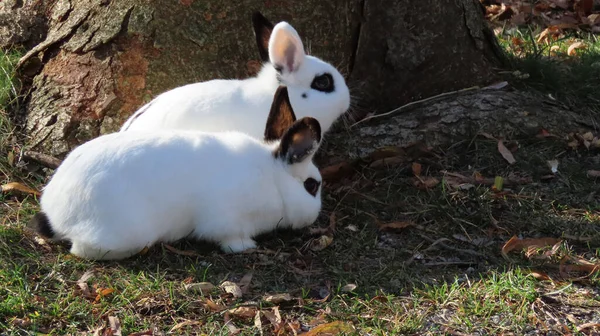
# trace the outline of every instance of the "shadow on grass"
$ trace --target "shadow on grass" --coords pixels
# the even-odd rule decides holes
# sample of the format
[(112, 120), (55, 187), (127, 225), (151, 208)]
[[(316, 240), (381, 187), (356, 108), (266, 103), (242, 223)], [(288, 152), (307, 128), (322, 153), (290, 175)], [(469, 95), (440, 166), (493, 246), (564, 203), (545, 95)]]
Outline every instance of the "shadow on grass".
[[(558, 276), (554, 264), (523, 260), (514, 254), (516, 265), (505, 260), (500, 253), (502, 244), (515, 234), (525, 237), (567, 237), (569, 252), (597, 260), (600, 249), (599, 200), (597, 181), (585, 172), (598, 166), (599, 154), (585, 149), (569, 150), (561, 139), (509, 139), (518, 143), (515, 165), (508, 165), (497, 151), (496, 141), (477, 138), (442, 151), (433, 151), (420, 160), (423, 177), (432, 176), (443, 182), (426, 190), (415, 188), (410, 162), (380, 169), (364, 168), (342, 183), (327, 186), (324, 195), (324, 209), (316, 225), (327, 226), (332, 212), (336, 218), (336, 230), (332, 244), (320, 251), (311, 250), (309, 231), (280, 231), (259, 237), (259, 251), (245, 254), (225, 255), (212, 244), (185, 240), (171, 245), (177, 249), (196, 256), (183, 255), (158, 245), (143, 255), (119, 262), (89, 262), (70, 256), (64, 246), (40, 244), (20, 226), (36, 209), (30, 201), (19, 208), (9, 203), (0, 234), (0, 279), (4, 285), (0, 292), (0, 325), (14, 328), (14, 318), (30, 321), (26, 330), (65, 332), (89, 330), (100, 325), (107, 315), (117, 315), (127, 332), (157, 328), (165, 332), (182, 320), (201, 320), (204, 332), (224, 332), (223, 312), (210, 312), (202, 295), (184, 289), (184, 283), (207, 281), (217, 285), (227, 280), (238, 282), (247, 274), (252, 273), (251, 287), (241, 300), (236, 300), (216, 290), (206, 295), (228, 307), (253, 302), (266, 309), (273, 305), (263, 300), (266, 294), (288, 293), (301, 300), (282, 310), (283, 319), (300, 321), (304, 326), (324, 312), (328, 319), (349, 321), (362, 331), (413, 333), (426, 330), (453, 330), (497, 333), (502, 330), (517, 332), (538, 327), (529, 317), (534, 303), (560, 284), (541, 285), (527, 274), (529, 268), (544, 271), (554, 278)], [(470, 176), (476, 171), (484, 177), (511, 176), (529, 177), (534, 182), (506, 186), (502, 193), (493, 192), (489, 186), (474, 186), (466, 190), (454, 189), (444, 181), (443, 170)], [(115, 291), (105, 297), (83, 298), (76, 281), (89, 269), (96, 273), (88, 282), (96, 290), (111, 288)], [(409, 222), (414, 225), (394, 231), (379, 231), (378, 223)], [(238, 327), (251, 334), (257, 331), (252, 322), (237, 321)], [(559, 159), (558, 174), (551, 175), (547, 161)], [(484, 322), (496, 315), (504, 329), (498, 329), (498, 323)], [(578, 285), (565, 292), (570, 297), (582, 287)]]

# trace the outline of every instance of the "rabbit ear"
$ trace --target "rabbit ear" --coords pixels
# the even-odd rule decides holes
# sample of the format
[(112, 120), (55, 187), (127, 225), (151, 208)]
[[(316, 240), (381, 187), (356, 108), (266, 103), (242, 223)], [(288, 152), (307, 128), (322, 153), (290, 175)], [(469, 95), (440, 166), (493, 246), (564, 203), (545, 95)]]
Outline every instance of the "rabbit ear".
[(273, 29), (269, 42), (269, 54), (270, 60), (277, 70), (292, 73), (298, 70), (305, 58), (305, 54), (302, 42), (298, 34), (294, 28), (286, 22), (279, 22)]
[(272, 141), (281, 139), (286, 130), (292, 126), (296, 118), (289, 99), (288, 90), (286, 86), (279, 86), (275, 93), (270, 112), (267, 121), (264, 136), (265, 141)]
[(270, 61), (268, 52), (269, 44), (270, 37), (274, 27), (272, 23), (259, 12), (257, 11), (252, 14), (252, 21), (256, 42), (260, 57), (263, 63)]
[(321, 138), (321, 128), (319, 122), (315, 119), (311, 117), (305, 117), (296, 121), (283, 135), (279, 146), (274, 153), (275, 157), (280, 158), (289, 164), (292, 164), (306, 160), (307, 158), (311, 158), (318, 148)]

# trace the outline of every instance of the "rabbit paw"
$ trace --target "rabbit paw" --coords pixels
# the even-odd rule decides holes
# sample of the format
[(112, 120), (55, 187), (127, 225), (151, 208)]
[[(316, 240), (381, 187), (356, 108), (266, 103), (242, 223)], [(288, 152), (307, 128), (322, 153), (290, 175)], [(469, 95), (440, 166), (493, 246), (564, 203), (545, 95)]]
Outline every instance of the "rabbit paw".
[(227, 253), (238, 253), (248, 249), (256, 248), (256, 242), (249, 238), (233, 238), (235, 239), (225, 240), (220, 243), (221, 249)]

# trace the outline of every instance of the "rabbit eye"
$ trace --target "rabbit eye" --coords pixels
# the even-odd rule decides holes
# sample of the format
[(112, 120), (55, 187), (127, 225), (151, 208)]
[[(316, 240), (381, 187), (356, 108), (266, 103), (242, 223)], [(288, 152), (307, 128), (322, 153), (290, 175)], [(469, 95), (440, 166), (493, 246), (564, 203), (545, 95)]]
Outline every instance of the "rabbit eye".
[(328, 93), (334, 91), (334, 83), (332, 75), (328, 73), (325, 73), (314, 78), (311, 84), (311, 88), (322, 92), (326, 92)]
[(319, 189), (321, 183), (316, 180), (313, 178), (309, 178), (304, 181), (304, 186), (307, 192), (313, 196), (317, 197), (316, 196), (316, 195)]

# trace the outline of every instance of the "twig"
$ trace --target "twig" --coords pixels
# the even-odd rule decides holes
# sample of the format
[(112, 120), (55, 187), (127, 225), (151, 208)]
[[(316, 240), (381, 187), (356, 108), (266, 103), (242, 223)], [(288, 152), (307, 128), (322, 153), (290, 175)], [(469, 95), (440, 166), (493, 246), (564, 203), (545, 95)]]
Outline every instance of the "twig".
[(21, 158), (26, 160), (33, 161), (52, 169), (56, 169), (60, 165), (62, 161), (55, 157), (45, 154), (33, 151), (25, 151), (21, 156)]
[(474, 87), (464, 88), (459, 90), (448, 92), (443, 93), (430, 97), (420, 100), (414, 101), (404, 105), (385, 113), (372, 116), (363, 119), (357, 122), (350, 126), (351, 128), (359, 124), (373, 119), (382, 117), (390, 115), (400, 111), (409, 107), (415, 105), (423, 103), (439, 98), (451, 95), (453, 95), (469, 91), (475, 90), (481, 88), (478, 86), (472, 86)]

